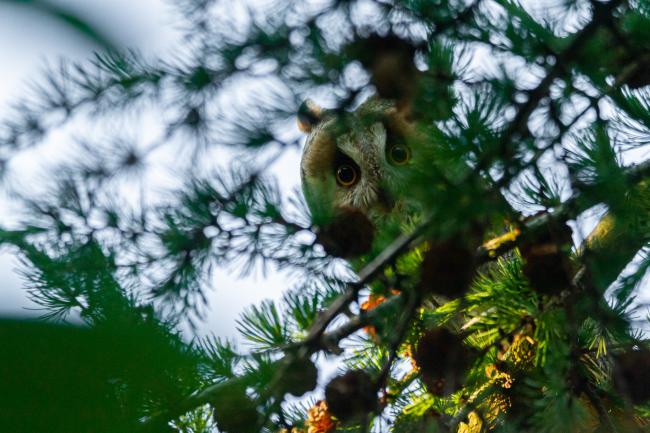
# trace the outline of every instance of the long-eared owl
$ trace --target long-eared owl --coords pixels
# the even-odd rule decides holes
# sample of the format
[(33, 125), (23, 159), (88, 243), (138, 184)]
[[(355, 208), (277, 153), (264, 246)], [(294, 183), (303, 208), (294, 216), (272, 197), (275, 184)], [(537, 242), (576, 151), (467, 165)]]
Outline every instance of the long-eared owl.
[[(366, 219), (373, 227), (382, 224), (386, 217), (406, 211), (400, 190), (404, 186), (405, 172), (414, 158), (414, 126), (407, 120), (405, 112), (399, 110), (394, 104), (372, 97), (359, 106), (353, 113), (322, 110), (309, 100), (303, 105), (299, 114), (299, 127), (308, 134), (300, 166), (303, 191), (316, 224), (327, 224), (344, 218), (341, 237), (370, 234), (359, 227), (359, 218)], [(359, 238), (353, 242), (362, 242)]]

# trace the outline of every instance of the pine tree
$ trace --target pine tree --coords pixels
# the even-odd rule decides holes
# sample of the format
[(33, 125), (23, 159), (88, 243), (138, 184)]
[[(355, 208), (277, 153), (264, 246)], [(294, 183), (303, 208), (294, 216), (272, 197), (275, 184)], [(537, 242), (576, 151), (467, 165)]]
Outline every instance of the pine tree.
[[(29, 294), (45, 311), (44, 321), (0, 319), (0, 432), (309, 432), (640, 432), (650, 418), (650, 349), (644, 331), (643, 305), (636, 302), (647, 267), (649, 162), (639, 159), (650, 139), (650, 4), (644, 0), (569, 0), (519, 3), (511, 0), (399, 0), (234, 2), (211, 0), (175, 0), (186, 37), (173, 59), (145, 59), (136, 52), (100, 52), (89, 63), (63, 64), (47, 76), (0, 127), (5, 182), (10, 182), (12, 158), (38, 146), (51, 132), (77, 121), (97, 128), (74, 144), (84, 155), (48, 171), (46, 192), (20, 195), (25, 211), (20, 223), (0, 229), (1, 245), (20, 256)], [(302, 136), (290, 132), (301, 102), (314, 93), (326, 97), (340, 114), (351, 110), (371, 94), (411, 104), (420, 139), (438, 143), (402, 193), (421, 210), (417, 217), (388, 222), (365, 256), (355, 258), (357, 273), (323, 247), (323, 229), (309, 213), (299, 193), (282, 192), (267, 170), (270, 163), (300, 146)], [(267, 266), (292, 272), (283, 300), (249, 307), (237, 324), (248, 346), (242, 348), (218, 336), (191, 341), (181, 333), (182, 324), (200, 322), (213, 268), (227, 266), (245, 273)], [(179, 153), (161, 199), (132, 191), (164, 148)], [(148, 112), (160, 122), (160, 137), (142, 143), (124, 130), (98, 139), (96, 131), (119, 116), (142, 119)], [(319, 360), (337, 359), (341, 373), (317, 390)], [(602, 219), (589, 237), (579, 222), (594, 212)], [(225, 152), (238, 152), (240, 163), (220, 165)], [(73, 312), (84, 326), (67, 321)]]

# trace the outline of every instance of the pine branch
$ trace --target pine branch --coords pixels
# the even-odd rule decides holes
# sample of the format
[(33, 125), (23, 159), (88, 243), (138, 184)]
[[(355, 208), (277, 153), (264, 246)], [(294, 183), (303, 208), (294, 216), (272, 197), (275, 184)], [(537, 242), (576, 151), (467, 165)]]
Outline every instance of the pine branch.
[[(594, 10), (594, 17), (584, 28), (574, 35), (570, 44), (556, 56), (555, 64), (547, 72), (543, 79), (534, 89), (525, 91), (527, 97), (525, 102), (518, 104), (517, 111), (513, 119), (500, 137), (497, 152), (505, 162), (512, 159), (511, 142), (515, 139), (519, 141), (532, 135), (527, 124), (532, 113), (542, 100), (547, 97), (553, 82), (563, 73), (568, 71), (567, 65), (571, 64), (576, 54), (595, 32), (601, 27), (606, 25), (611, 19), (611, 14), (625, 0), (613, 0), (605, 4), (597, 2), (592, 2)], [(487, 169), (491, 162), (489, 158), (483, 156), (476, 165), (477, 172)]]
[(25, 5), (42, 12), (52, 17), (98, 45), (104, 50), (108, 51), (112, 51), (116, 49), (116, 44), (109, 35), (103, 32), (96, 26), (84, 19), (84, 17), (64, 7), (49, 2), (44, 0), (0, 0), (2, 2), (18, 5)]
[[(400, 236), (374, 260), (358, 272), (359, 280), (352, 284), (348, 288), (312, 326), (306, 338), (302, 341), (281, 348), (289, 359), (293, 358), (298, 359), (318, 350), (331, 350), (336, 347), (340, 341), (381, 317), (388, 311), (404, 303), (404, 294), (395, 295), (388, 300), (362, 315), (355, 316), (344, 324), (329, 332), (324, 332), (331, 321), (343, 312), (356, 298), (360, 289), (406, 250), (421, 243), (420, 236), (430, 223), (431, 219), (426, 219), (411, 233)], [(527, 236), (532, 236), (536, 233), (542, 231), (553, 222), (565, 221), (583, 211), (585, 205), (581, 203), (581, 194), (577, 193), (551, 213), (545, 213), (532, 218), (524, 223), (519, 234), (506, 235), (501, 241), (479, 247), (476, 253), (476, 260), (479, 265), (494, 260), (514, 248)], [(182, 401), (174, 412), (161, 415), (154, 420), (146, 423), (147, 427), (166, 420), (170, 420), (186, 411), (210, 402), (216, 395), (228, 386), (220, 383), (206, 388), (195, 395)], [(650, 160), (641, 164), (627, 168), (625, 173), (630, 182), (638, 182), (650, 176)], [(461, 411), (451, 421), (450, 426), (455, 426), (467, 414)], [(233, 380), (236, 384), (246, 378), (238, 378)], [(282, 375), (282, 370), (275, 374)]]
[(429, 225), (433, 220), (430, 218), (426, 218), (419, 224), (417, 228), (410, 233), (402, 235), (398, 238), (379, 255), (358, 272), (358, 280), (350, 285), (346, 291), (336, 299), (328, 309), (320, 316), (318, 320), (311, 328), (307, 336), (302, 344), (309, 346), (319, 347), (318, 343), (329, 324), (346, 309), (348, 305), (356, 299), (360, 290), (386, 267), (393, 262), (402, 253), (413, 246), (413, 245), (422, 233)]
[(376, 381), (376, 388), (378, 390), (384, 387), (390, 375), (390, 372), (397, 357), (399, 348), (403, 341), (409, 329), (408, 326), (412, 321), (415, 314), (422, 301), (422, 293), (418, 291), (414, 293), (409, 293), (404, 300), (406, 304), (403, 309), (401, 317), (395, 328), (396, 332), (392, 335), (388, 351), (389, 355)]
[[(412, 233), (404, 234), (397, 239), (376, 258), (358, 273), (359, 281), (349, 285), (347, 290), (334, 301), (330, 307), (312, 326), (306, 338), (299, 343), (283, 348), (286, 353), (284, 366), (290, 365), (292, 360), (308, 357), (311, 352), (329, 348), (323, 345), (322, 335), (331, 321), (344, 311), (349, 304), (355, 300), (360, 289), (383, 269), (391, 263), (403, 252), (412, 245), (429, 224), (431, 220), (425, 220)], [(166, 423), (188, 411), (214, 400), (215, 396), (229, 389), (232, 385), (247, 383), (252, 378), (244, 376), (233, 379), (209, 386), (195, 394), (180, 401), (172, 411), (154, 416), (143, 424), (143, 431), (155, 431)], [(284, 368), (279, 368), (275, 377), (283, 377)]]
[(618, 433), (618, 430), (613, 423), (611, 418), (608, 413), (607, 409), (605, 408), (601, 399), (590, 385), (585, 386), (585, 393), (598, 413), (599, 418), (602, 425), (606, 426), (607, 430), (611, 433)]
[[(496, 238), (496, 242), (488, 242), (478, 248), (475, 254), (477, 266), (493, 261), (517, 247), (527, 236), (534, 238), (536, 234), (544, 231), (550, 225), (573, 218), (585, 210), (585, 204), (581, 203), (581, 194), (577, 193), (551, 213), (544, 213), (536, 216), (523, 223), (521, 229)], [(392, 297), (370, 311), (354, 317), (344, 324), (327, 333), (321, 334), (319, 346), (325, 348), (335, 347), (339, 341), (371, 323), (379, 317), (404, 302), (402, 293)], [(630, 167), (625, 170), (626, 177), (632, 183), (637, 183), (644, 179), (650, 177), (650, 160), (641, 164)], [(580, 279), (584, 272), (579, 272), (575, 275)], [(639, 250), (643, 245), (645, 240), (640, 240)], [(619, 274), (621, 270), (612, 272)]]
[(236, 386), (242, 386), (254, 384), (254, 381), (252, 377), (243, 376), (219, 382), (207, 387), (177, 403), (172, 410), (162, 413), (154, 414), (143, 422), (141, 431), (148, 433), (155, 433), (168, 430), (168, 423), (172, 420), (194, 409), (216, 400), (218, 396), (226, 394)]

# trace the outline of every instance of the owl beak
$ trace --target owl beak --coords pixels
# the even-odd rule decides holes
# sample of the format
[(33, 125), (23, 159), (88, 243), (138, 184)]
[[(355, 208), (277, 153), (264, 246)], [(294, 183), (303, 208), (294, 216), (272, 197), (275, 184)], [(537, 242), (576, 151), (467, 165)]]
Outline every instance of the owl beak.
[(375, 226), (365, 213), (358, 209), (350, 208), (342, 208), (336, 216), (326, 225), (319, 227), (316, 233), (317, 240), (323, 247), (327, 253), (337, 257), (348, 258), (353, 258), (368, 253), (371, 249), (375, 231)]
[(377, 201), (381, 208), (386, 212), (391, 211), (394, 207), (396, 202), (390, 193), (384, 188), (380, 187), (377, 194)]

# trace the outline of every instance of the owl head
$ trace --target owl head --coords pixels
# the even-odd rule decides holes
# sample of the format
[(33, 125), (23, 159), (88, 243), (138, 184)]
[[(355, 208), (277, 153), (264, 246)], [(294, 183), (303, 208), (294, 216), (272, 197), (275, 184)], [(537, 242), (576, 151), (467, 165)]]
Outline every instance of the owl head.
[(310, 101), (304, 103), (298, 115), (299, 127), (308, 134), (301, 161), (301, 176), (304, 195), (315, 219), (324, 222), (344, 212), (356, 211), (364, 214), (375, 223), (400, 205), (396, 194), (412, 159), (410, 137), (414, 135), (412, 125), (405, 120), (405, 115), (392, 104), (372, 97), (352, 113), (323, 110)]
[[(331, 227), (326, 233), (335, 238), (330, 244), (355, 244), (354, 252), (360, 252), (368, 248), (375, 227), (383, 225), (387, 218), (403, 212), (406, 180), (412, 161), (414, 150), (414, 127), (407, 119), (406, 113), (394, 104), (377, 98), (370, 98), (353, 112), (329, 110), (322, 109), (310, 101), (305, 102), (299, 111), (298, 120), (300, 128), (308, 134), (300, 166), (303, 191), (315, 224), (320, 227)], [(340, 256), (350, 252), (346, 249)]]

